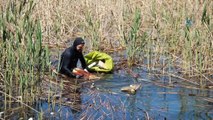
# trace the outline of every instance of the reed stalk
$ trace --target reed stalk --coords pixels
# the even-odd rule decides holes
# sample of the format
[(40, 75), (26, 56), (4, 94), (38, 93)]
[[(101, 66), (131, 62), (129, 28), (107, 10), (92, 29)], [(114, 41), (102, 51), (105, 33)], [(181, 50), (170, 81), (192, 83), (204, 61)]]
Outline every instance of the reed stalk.
[[(41, 26), (38, 19), (33, 20), (30, 15), (32, 14), (35, 6), (35, 3), (31, 0), (27, 2), (23, 0), (19, 1), (14, 1), (10, 0), (6, 5), (6, 9), (2, 10), (0, 20), (1, 21), (0, 25), (1, 45), (0, 43), (1, 49), (0, 57), (2, 67), (0, 68), (1, 73), (5, 76), (4, 81), (5, 88), (4, 92), (11, 96), (20, 96), (22, 102), (26, 103), (31, 104), (36, 100), (36, 87), (34, 87), (43, 76), (45, 70), (49, 65), (49, 52), (48, 48), (42, 48), (42, 35)], [(10, 96), (8, 100), (5, 96), (5, 103), (12, 101)]]
[(92, 35), (91, 36), (90, 43), (91, 48), (94, 50), (99, 50), (100, 42), (101, 41), (100, 38), (99, 32), (100, 26), (100, 22), (91, 17), (92, 16), (91, 13), (87, 13), (85, 17), (87, 18), (85, 18), (88, 24), (87, 23), (88, 29), (88, 34)]
[(137, 10), (136, 8), (133, 21), (130, 31), (126, 34), (124, 32), (124, 39), (127, 47), (126, 48), (127, 53), (125, 54), (127, 54), (127, 58), (129, 66), (131, 66), (135, 63), (133, 62), (137, 62), (136, 59), (141, 59), (138, 57), (140, 57), (146, 43), (146, 39), (147, 39), (146, 33), (140, 34), (139, 35), (139, 31), (141, 26), (141, 12), (138, 8)]

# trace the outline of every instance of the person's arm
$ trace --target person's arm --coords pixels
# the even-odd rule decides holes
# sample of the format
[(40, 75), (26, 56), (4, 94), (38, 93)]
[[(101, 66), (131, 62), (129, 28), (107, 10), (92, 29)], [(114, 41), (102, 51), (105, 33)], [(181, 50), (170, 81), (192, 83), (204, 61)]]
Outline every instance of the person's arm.
[(63, 68), (60, 68), (64, 70), (64, 73), (62, 73), (70, 77), (75, 77), (75, 76), (72, 72), (73, 69), (69, 69), (68, 67), (70, 62), (71, 57), (70, 59), (70, 55), (66, 54), (64, 54), (63, 58), (61, 64), (62, 62), (62, 66), (61, 67)]

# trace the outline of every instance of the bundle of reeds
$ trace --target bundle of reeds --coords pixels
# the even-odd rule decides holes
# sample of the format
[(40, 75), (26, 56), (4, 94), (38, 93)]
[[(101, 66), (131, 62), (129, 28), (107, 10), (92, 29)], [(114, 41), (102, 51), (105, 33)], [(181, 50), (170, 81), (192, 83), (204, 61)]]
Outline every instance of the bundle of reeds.
[(1, 51), (0, 52), (0, 62), (1, 60), (0, 72), (3, 77), (4, 84), (4, 88), (5, 98), (5, 106), (7, 106), (7, 103), (10, 103), (11, 97), (7, 97), (10, 96), (14, 97), (16, 96), (20, 96), (20, 102), (24, 102), (31, 103), (37, 99), (37, 95), (40, 89), (37, 85), (43, 76), (45, 71), (49, 69), (49, 52), (47, 47), (42, 47), (42, 32), (40, 23), (39, 19), (32, 19), (31, 15), (33, 12), (35, 4), (32, 0), (28, 1), (23, 0), (19, 1), (15, 1), (11, 0), (4, 4), (1, 10), (0, 23), (0, 33), (1, 37), (0, 44)]

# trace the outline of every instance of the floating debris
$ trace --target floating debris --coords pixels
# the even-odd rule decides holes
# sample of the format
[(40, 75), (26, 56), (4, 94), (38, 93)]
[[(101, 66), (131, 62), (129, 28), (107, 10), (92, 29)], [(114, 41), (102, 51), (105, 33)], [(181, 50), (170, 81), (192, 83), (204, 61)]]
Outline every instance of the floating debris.
[(90, 87), (91, 88), (95, 88), (95, 86), (93, 82)]
[(126, 92), (130, 94), (135, 94), (138, 89), (140, 88), (141, 84), (131, 84), (133, 85), (122, 87), (121, 90), (122, 92)]

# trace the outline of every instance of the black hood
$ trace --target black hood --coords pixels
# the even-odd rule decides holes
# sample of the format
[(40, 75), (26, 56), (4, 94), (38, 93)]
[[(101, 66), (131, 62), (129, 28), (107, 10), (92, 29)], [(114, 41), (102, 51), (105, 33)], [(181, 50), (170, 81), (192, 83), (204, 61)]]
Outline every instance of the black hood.
[(77, 46), (81, 44), (85, 44), (84, 40), (80, 37), (77, 37), (74, 41), (72, 46), (76, 49), (76, 45)]

